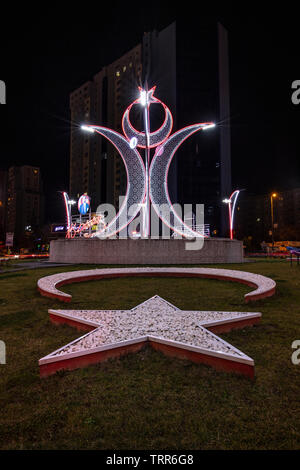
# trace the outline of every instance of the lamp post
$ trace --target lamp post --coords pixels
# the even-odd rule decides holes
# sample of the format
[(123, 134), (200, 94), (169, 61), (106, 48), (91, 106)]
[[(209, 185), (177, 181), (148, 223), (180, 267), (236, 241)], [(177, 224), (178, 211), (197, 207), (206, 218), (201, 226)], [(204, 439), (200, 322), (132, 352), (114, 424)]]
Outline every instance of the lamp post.
[(64, 198), (65, 206), (67, 221), (67, 231), (69, 230), (72, 224), (72, 206), (76, 204), (76, 201), (72, 200), (70, 200), (68, 195), (66, 192), (62, 192), (63, 198)]
[(270, 198), (271, 202), (271, 222), (272, 226), (271, 230), (272, 234), (272, 253), (274, 249), (274, 206), (273, 199), (277, 197), (277, 193), (272, 193)]
[(233, 239), (234, 219), (234, 217), (236, 204), (239, 194), (241, 190), (235, 190), (231, 195), (229, 199), (224, 199), (223, 202), (227, 204), (228, 204), (229, 214), (230, 238), (232, 241)]
[(149, 177), (150, 155), (150, 121), (149, 110), (151, 99), (149, 101), (149, 95), (148, 84), (146, 83), (145, 89), (140, 91), (140, 102), (144, 110), (144, 124), (146, 140), (145, 157), (145, 163), (146, 185), (146, 192), (145, 201), (143, 205), (143, 237), (148, 239), (150, 232), (150, 210), (149, 187)]

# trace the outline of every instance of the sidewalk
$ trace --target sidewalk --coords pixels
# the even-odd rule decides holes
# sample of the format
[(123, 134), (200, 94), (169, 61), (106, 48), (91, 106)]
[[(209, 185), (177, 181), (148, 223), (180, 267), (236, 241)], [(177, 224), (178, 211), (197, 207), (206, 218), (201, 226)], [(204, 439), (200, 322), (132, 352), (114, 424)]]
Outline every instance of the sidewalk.
[(6, 273), (10, 273), (20, 271), (33, 269), (37, 269), (53, 267), (70, 266), (74, 265), (73, 263), (67, 264), (69, 263), (53, 263), (49, 261), (39, 260), (37, 261), (19, 261), (16, 266), (17, 267), (7, 269), (0, 267), (0, 275)]

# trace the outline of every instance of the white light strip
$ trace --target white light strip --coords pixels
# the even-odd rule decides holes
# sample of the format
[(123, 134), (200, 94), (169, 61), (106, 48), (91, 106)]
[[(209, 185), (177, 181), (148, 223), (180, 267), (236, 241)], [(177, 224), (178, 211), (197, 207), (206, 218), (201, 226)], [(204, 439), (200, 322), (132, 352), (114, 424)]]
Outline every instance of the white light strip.
[(204, 130), (205, 130), (216, 127), (216, 124), (214, 123), (206, 125), (205, 126), (201, 128)]
[(88, 131), (86, 132), (94, 133), (95, 131), (93, 128), (93, 127), (82, 125), (81, 128), (83, 131)]

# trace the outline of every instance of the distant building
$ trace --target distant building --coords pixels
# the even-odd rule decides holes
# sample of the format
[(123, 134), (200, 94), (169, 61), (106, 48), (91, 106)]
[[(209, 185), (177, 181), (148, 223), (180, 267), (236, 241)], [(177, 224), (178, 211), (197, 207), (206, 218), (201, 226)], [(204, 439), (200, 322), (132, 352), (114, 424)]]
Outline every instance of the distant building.
[[(243, 192), (240, 196), (235, 217), (236, 235), (239, 239), (249, 238), (258, 245), (263, 241), (268, 242), (272, 242), (272, 229), (271, 206), (270, 194), (260, 195), (247, 194), (247, 192)], [(300, 241), (300, 188), (277, 192), (277, 196), (273, 198), (274, 230), (274, 241), (296, 240)]]
[(31, 236), (36, 230), (42, 226), (43, 222), (43, 205), (44, 205), (42, 184), (40, 168), (26, 165), (19, 167), (10, 167), (8, 171), (7, 201), (6, 222), (6, 231), (13, 233), (16, 246), (20, 247), (25, 238)]
[(5, 241), (6, 223), (6, 211), (7, 191), (7, 171), (1, 170), (0, 171), (0, 242)]
[[(226, 208), (221, 200), (231, 194), (231, 173), (229, 67), (227, 30), (220, 24), (206, 22), (202, 25), (198, 15), (189, 30), (178, 20), (159, 32), (155, 31), (145, 33), (140, 44), (110, 65), (104, 68), (91, 80), (70, 94), (71, 121), (70, 194), (72, 198), (86, 192), (91, 196), (93, 211), (100, 201), (112, 203), (117, 207), (119, 196), (126, 193), (126, 172), (120, 156), (106, 139), (82, 133), (79, 126), (83, 123), (93, 123), (110, 127), (121, 132), (121, 122), (123, 113), (128, 105), (137, 98), (137, 87), (147, 82), (149, 87), (157, 85), (156, 96), (170, 108), (174, 118), (174, 131), (191, 124), (206, 121), (212, 121), (222, 124), (211, 131), (204, 134), (200, 132), (190, 137), (178, 151), (170, 168), (169, 179), (169, 191), (172, 202), (205, 205), (205, 221), (218, 236), (225, 235), (226, 229)], [(160, 125), (162, 117), (159, 112), (151, 108), (151, 130)]]
[(241, 239), (249, 238), (250, 241), (258, 247), (262, 241), (268, 242), (272, 239), (269, 233), (271, 229), (271, 220), (270, 195), (258, 195), (250, 194), (245, 191), (240, 193), (239, 199), (238, 199), (235, 213), (234, 226), (234, 238)]
[[(278, 201), (274, 200), (274, 207), (278, 203), (277, 216), (277, 239), (281, 240), (285, 239), (289, 239), (300, 240), (300, 188), (295, 188), (295, 189), (279, 192), (278, 197)], [(276, 237), (276, 232), (274, 229), (274, 234)]]

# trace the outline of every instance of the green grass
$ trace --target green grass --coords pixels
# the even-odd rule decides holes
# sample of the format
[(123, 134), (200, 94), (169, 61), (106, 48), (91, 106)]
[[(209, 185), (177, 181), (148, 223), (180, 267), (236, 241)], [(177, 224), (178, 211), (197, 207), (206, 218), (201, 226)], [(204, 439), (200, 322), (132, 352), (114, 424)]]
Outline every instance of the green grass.
[[(0, 275), (0, 339), (5, 341), (7, 348), (7, 365), (0, 366), (0, 449), (255, 449), (300, 449), (300, 366), (291, 364), (292, 342), (300, 337), (300, 268), (281, 259), (221, 267), (245, 270), (272, 277), (277, 283), (277, 296), (250, 304), (244, 304), (243, 297), (251, 288), (243, 285), (215, 280), (168, 278), (127, 278), (89, 282), (65, 286), (63, 290), (73, 295), (72, 303), (67, 305), (40, 296), (36, 288), (37, 279), (58, 272), (78, 269), (78, 267), (40, 269)], [(224, 339), (255, 359), (257, 376), (253, 382), (242, 376), (220, 372), (206, 366), (169, 358), (148, 348), (139, 353), (76, 371), (60, 373), (43, 380), (39, 378), (38, 359), (80, 336), (76, 330), (67, 326), (56, 327), (50, 323), (47, 312), (49, 308), (77, 308), (128, 309), (157, 294), (183, 309), (227, 310), (263, 312), (261, 325), (221, 335)]]

